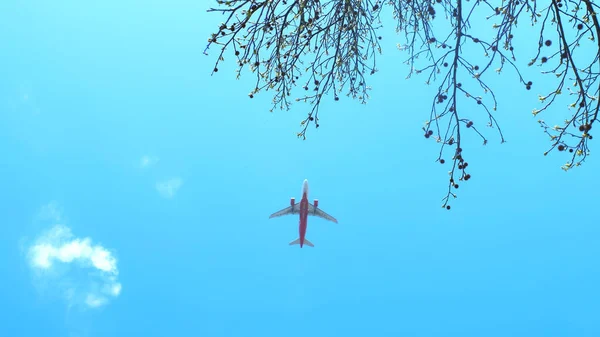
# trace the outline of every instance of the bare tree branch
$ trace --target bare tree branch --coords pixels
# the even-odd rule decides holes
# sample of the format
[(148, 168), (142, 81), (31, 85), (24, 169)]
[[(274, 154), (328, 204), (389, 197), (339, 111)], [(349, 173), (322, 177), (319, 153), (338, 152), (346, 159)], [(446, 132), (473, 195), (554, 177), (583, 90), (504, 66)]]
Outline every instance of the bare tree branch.
[[(513, 70), (517, 81), (530, 91), (534, 82), (523, 79), (512, 42), (520, 20), (529, 21), (533, 27), (540, 27), (537, 53), (528, 64), (542, 67), (542, 74), (557, 82), (555, 89), (539, 98), (543, 106), (532, 111), (534, 116), (549, 110), (565, 91), (572, 100), (569, 106), (571, 114), (562, 124), (551, 127), (543, 120), (539, 121), (545, 133), (550, 136), (551, 146), (545, 154), (555, 149), (571, 153), (563, 169), (567, 170), (582, 163), (589, 153), (588, 141), (592, 139), (590, 131), (598, 117), (600, 88), (600, 26), (596, 13), (600, 7), (591, 0), (551, 0), (545, 8), (539, 8), (537, 1), (529, 0), (311, 0), (216, 0), (219, 6), (208, 11), (222, 13), (226, 19), (209, 39), (205, 54), (212, 45), (221, 46), (213, 74), (229, 52), (237, 58), (238, 78), (245, 67), (255, 74), (257, 83), (249, 95), (250, 99), (262, 91), (274, 91), (273, 108), (290, 109), (292, 92), (299, 83), (305, 93), (294, 100), (309, 103), (310, 109), (302, 121), (298, 137), (305, 139), (309, 125), (319, 126), (319, 105), (329, 93), (337, 101), (341, 93), (365, 103), (369, 97), (366, 75), (377, 72), (376, 59), (381, 52), (379, 31), (381, 27), (380, 14), (384, 7), (392, 10), (397, 32), (404, 36), (405, 44), (398, 44), (398, 48), (407, 55), (408, 79), (415, 75), (427, 75), (427, 84), (438, 83), (429, 118), (423, 128), (424, 136), (441, 144), (437, 160), (444, 165), (448, 157), (451, 161), (447, 194), (442, 200), (442, 207), (450, 209), (449, 201), (455, 197), (459, 182), (468, 180), (472, 177), (467, 171), (469, 164), (465, 159), (465, 146), (460, 134), (470, 131), (477, 135), (485, 146), (488, 140), (481, 125), (496, 129), (501, 143), (506, 140), (494, 116), (499, 104), (495, 93), (485, 80), (488, 73), (503, 73), (506, 65)], [(472, 103), (486, 113), (484, 120), (472, 120), (467, 114)], [(586, 39), (595, 42), (595, 55), (579, 52)], [(435, 17), (444, 17), (446, 21), (432, 25)]]

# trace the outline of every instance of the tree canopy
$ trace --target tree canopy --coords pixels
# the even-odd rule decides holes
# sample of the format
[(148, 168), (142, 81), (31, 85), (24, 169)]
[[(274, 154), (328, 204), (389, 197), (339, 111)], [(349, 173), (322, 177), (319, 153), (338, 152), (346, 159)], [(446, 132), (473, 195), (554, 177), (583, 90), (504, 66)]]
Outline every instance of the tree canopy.
[[(485, 83), (489, 73), (499, 73), (511, 67), (517, 81), (529, 91), (534, 83), (522, 75), (522, 67), (539, 65), (545, 81), (554, 83), (551, 91), (539, 96), (541, 105), (532, 111), (534, 116), (542, 116), (547, 110), (555, 110), (565, 116), (556, 126), (539, 119), (543, 132), (549, 136), (550, 144), (544, 155), (556, 150), (567, 154), (567, 161), (561, 168), (568, 170), (582, 164), (590, 152), (588, 142), (593, 138), (590, 132), (600, 109), (600, 25), (596, 13), (600, 7), (591, 0), (552, 0), (543, 2), (528, 0), (386, 0), (217, 0), (217, 6), (208, 10), (224, 14), (225, 20), (209, 38), (205, 53), (213, 45), (221, 49), (212, 73), (217, 72), (220, 63), (229, 55), (236, 57), (238, 78), (246, 67), (256, 76), (256, 84), (249, 94), (250, 98), (262, 91), (273, 91), (273, 109), (289, 109), (293, 100), (307, 102), (311, 107), (301, 122), (298, 138), (306, 139), (309, 126), (319, 127), (320, 104), (324, 96), (331, 95), (337, 100), (344, 94), (364, 103), (369, 98), (367, 77), (377, 72), (376, 61), (381, 51), (379, 31), (382, 27), (381, 15), (391, 15), (396, 25), (396, 30), (405, 41), (397, 46), (404, 54), (408, 77), (419, 74), (427, 76), (427, 84), (437, 84), (437, 92), (432, 99), (429, 117), (423, 128), (423, 136), (441, 144), (437, 161), (451, 165), (447, 192), (441, 205), (449, 210), (451, 197), (455, 197), (459, 183), (471, 178), (462, 145), (461, 132), (475, 132), (486, 145), (488, 141), (483, 128), (463, 114), (466, 105), (474, 103), (485, 112), (485, 125), (496, 130), (502, 143), (506, 140), (493, 114), (499, 106), (493, 87)], [(538, 37), (536, 54), (516, 57), (513, 38), (523, 26), (535, 28)], [(557, 104), (564, 95), (568, 106)], [(302, 92), (291, 100), (293, 89)], [(464, 50), (479, 50), (478, 55)]]

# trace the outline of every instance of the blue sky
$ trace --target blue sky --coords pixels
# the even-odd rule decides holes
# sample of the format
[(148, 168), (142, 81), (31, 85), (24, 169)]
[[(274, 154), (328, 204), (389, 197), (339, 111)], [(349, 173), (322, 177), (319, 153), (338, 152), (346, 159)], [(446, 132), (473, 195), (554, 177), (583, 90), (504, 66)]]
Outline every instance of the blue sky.
[[(380, 72), (370, 78), (371, 100), (365, 106), (346, 98), (325, 100), (321, 109), (321, 128), (309, 130), (308, 139), (300, 142), (295, 135), (308, 106), (298, 103), (289, 111), (269, 112), (270, 93), (248, 98), (254, 79), (247, 72), (236, 82), (232, 63), (210, 77), (218, 49), (203, 56), (207, 38), (223, 18), (205, 13), (209, 1), (105, 1), (101, 2), (10, 0), (0, 2), (0, 69), (0, 173), (2, 215), (0, 247), (2, 336), (305, 336), (600, 336), (599, 246), (600, 228), (595, 220), (598, 161), (592, 153), (585, 165), (567, 173), (559, 168), (568, 159), (557, 153), (541, 156), (550, 144), (531, 114), (543, 85), (526, 92), (510, 75), (494, 78), (500, 103), (496, 116), (508, 141), (501, 145), (493, 130), (486, 130), (490, 141), (484, 148), (474, 134), (467, 134), (464, 149), (473, 178), (462, 186), (450, 212), (440, 208), (449, 169), (435, 162), (439, 147), (423, 137), (421, 127), (428, 116), (435, 88), (424, 85), (424, 76), (405, 80), (408, 69), (400, 63), (405, 57), (394, 46), (403, 40), (389, 29), (382, 33), (383, 56), (378, 57)], [(267, 219), (270, 214), (288, 205), (290, 197), (300, 198), (301, 184), (306, 177), (321, 208), (339, 220), (338, 224), (310, 218), (307, 236), (317, 247), (300, 249), (287, 243), (297, 238), (297, 218)], [(566, 117), (559, 104), (542, 117), (554, 125)], [(534, 55), (526, 35), (522, 36), (520, 60), (525, 63)], [(45, 247), (46, 259), (31, 260), (31, 247)], [(537, 83), (544, 83), (534, 67), (525, 71)]]

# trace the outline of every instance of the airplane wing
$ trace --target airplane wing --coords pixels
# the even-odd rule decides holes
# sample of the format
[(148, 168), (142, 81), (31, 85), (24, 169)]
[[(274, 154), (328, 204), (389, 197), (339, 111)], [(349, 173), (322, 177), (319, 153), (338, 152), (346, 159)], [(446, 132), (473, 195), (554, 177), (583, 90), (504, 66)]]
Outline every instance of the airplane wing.
[(309, 204), (309, 208), (308, 213), (310, 215), (316, 216), (335, 223), (339, 222), (333, 217), (325, 212), (319, 208), (315, 207), (313, 204)]
[(272, 214), (269, 218), (272, 218), (287, 215), (294, 214), (298, 214), (300, 209), (300, 204), (294, 204), (294, 206), (290, 206)]

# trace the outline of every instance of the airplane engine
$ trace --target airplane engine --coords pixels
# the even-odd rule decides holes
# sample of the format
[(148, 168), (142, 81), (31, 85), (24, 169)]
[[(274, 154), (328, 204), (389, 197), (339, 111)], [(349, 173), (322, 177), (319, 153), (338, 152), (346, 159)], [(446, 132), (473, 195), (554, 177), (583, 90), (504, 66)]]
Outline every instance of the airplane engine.
[(295, 205), (295, 199), (293, 196), (290, 201), (290, 205), (293, 206)]
[(319, 203), (317, 199), (314, 199), (314, 207), (317, 208)]

